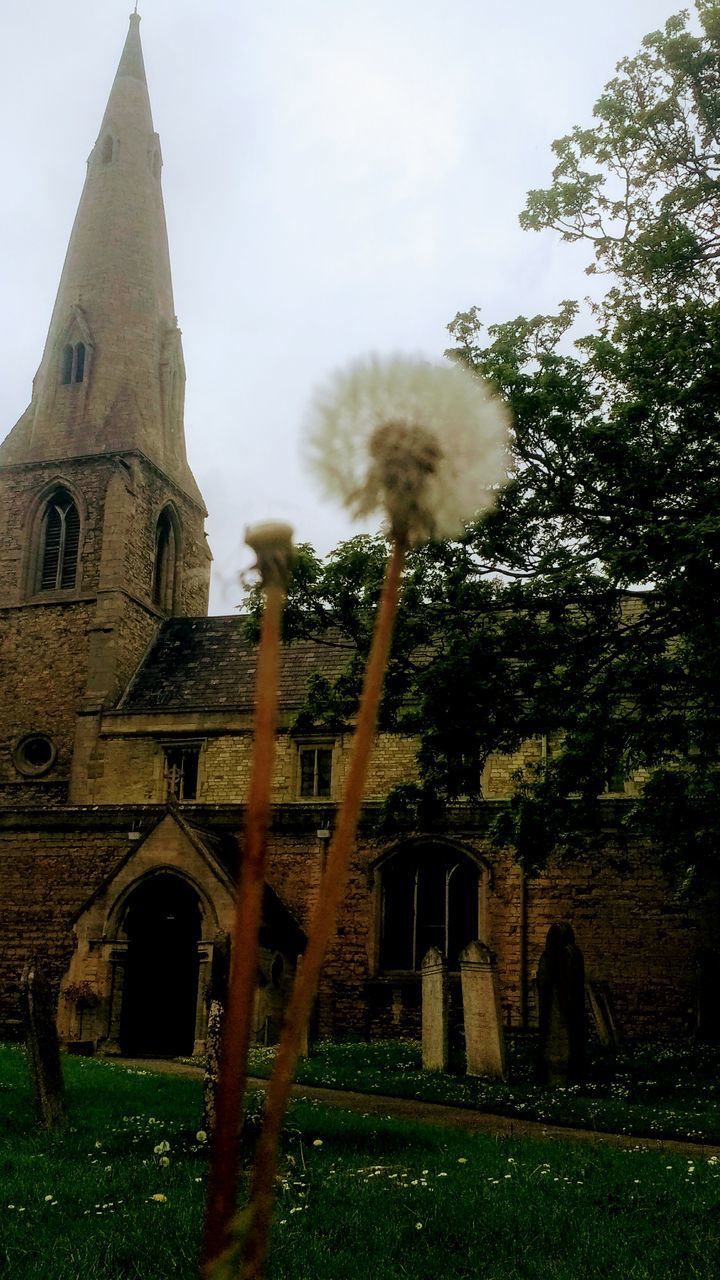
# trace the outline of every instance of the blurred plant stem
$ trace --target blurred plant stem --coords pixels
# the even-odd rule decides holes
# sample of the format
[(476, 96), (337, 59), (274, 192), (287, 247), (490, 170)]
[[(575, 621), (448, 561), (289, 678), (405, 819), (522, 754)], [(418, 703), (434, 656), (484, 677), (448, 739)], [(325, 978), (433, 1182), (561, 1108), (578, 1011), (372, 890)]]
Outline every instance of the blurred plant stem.
[(273, 1070), (268, 1087), (264, 1122), (256, 1150), (242, 1275), (244, 1280), (261, 1280), (267, 1250), (277, 1168), (279, 1139), (292, 1081), (302, 1046), (326, 950), (335, 928), (338, 909), (344, 893), (364, 790), (369, 760), (374, 741), (379, 706), (397, 609), (406, 545), (403, 540), (395, 540), (387, 567), (372, 645), (365, 674), (342, 805), (310, 927), (308, 942), (289, 1003)]
[(246, 539), (256, 552), (265, 600), (257, 660), (253, 750), (246, 817), (245, 846), (240, 854), (232, 943), (230, 975), (217, 1094), (202, 1257), (201, 1274), (211, 1276), (214, 1263), (230, 1244), (230, 1226), (235, 1215), (243, 1106), (247, 1074), (247, 1061), (258, 969), (258, 936), (261, 922), (272, 776), (277, 722), (281, 622), (292, 555), (289, 527), (281, 525), (264, 525), (248, 531)]

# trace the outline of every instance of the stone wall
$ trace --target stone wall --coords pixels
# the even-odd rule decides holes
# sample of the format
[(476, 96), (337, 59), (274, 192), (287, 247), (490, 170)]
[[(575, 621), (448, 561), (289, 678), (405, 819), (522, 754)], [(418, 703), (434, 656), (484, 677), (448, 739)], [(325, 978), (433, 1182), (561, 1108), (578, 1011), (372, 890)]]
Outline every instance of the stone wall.
[[(604, 858), (573, 865), (550, 866), (544, 874), (531, 880), (528, 889), (526, 942), (522, 941), (520, 872), (510, 852), (499, 851), (470, 832), (456, 834), (469, 851), (485, 858), (490, 869), (483, 939), (498, 956), (502, 1014), (508, 1027), (521, 1027), (523, 1002), (521, 968), (525, 955), (529, 1021), (536, 1024), (534, 980), (549, 925), (557, 918), (570, 921), (585, 958), (588, 981), (608, 984), (621, 1031), (630, 1035), (691, 1031), (696, 994), (692, 958), (700, 944), (700, 927), (691, 915), (672, 902), (670, 888), (659, 872), (648, 866), (648, 850), (639, 845), (624, 852), (623, 865), (611, 866)], [(374, 884), (373, 865), (385, 849), (374, 843), (363, 845), (354, 861), (337, 938), (327, 962), (320, 1006), (321, 1024), (324, 1034), (417, 1034), (419, 1030), (419, 976), (385, 975), (378, 972), (379, 888)]]
[[(162, 802), (164, 798), (164, 743), (185, 740), (201, 743), (197, 802), (204, 804), (238, 804), (247, 800), (252, 743), (250, 729), (209, 732), (195, 728), (187, 717), (178, 716), (176, 725), (160, 729), (154, 716), (138, 713), (133, 718), (135, 731), (121, 735), (114, 734), (111, 717), (103, 722), (96, 749), (97, 768), (92, 786), (82, 798), (84, 802), (104, 804)], [(371, 758), (366, 793), (368, 800), (381, 800), (394, 785), (413, 779), (416, 773), (414, 741), (399, 735), (383, 735), (378, 739)], [(300, 796), (299, 745), (310, 741), (281, 733), (277, 739), (273, 785), (273, 801), (280, 804), (308, 799)], [(335, 739), (331, 796), (314, 802), (319, 810), (340, 800), (349, 762), (351, 737), (347, 734)]]
[[(560, 918), (570, 920), (584, 955), (588, 979), (609, 985), (621, 1032), (630, 1035), (688, 1031), (696, 996), (693, 959), (701, 940), (698, 923), (672, 902), (669, 887), (651, 867), (647, 849), (633, 846), (612, 864), (595, 856), (583, 864), (554, 866), (528, 884), (526, 943), (521, 940), (521, 876), (510, 853), (492, 848), (475, 820), (467, 825), (458, 809), (451, 822), (453, 845), (484, 861), (488, 869), (482, 929), (483, 939), (497, 955), (503, 1017), (507, 1025), (518, 1028), (522, 1021), (522, 958), (525, 954), (530, 1021), (535, 1022), (533, 980), (550, 922)], [(17, 1029), (17, 985), (24, 960), (36, 949), (46, 957), (55, 985), (67, 967), (73, 948), (72, 917), (130, 849), (129, 830), (147, 831), (167, 812), (161, 807), (98, 811), (91, 808), (4, 816), (0, 828), (0, 1023), (4, 1035)], [(389, 847), (372, 834), (373, 806), (369, 806), (353, 861), (336, 937), (326, 962), (318, 1003), (319, 1031), (328, 1035), (406, 1035), (419, 1033), (420, 976), (378, 972), (379, 886), (375, 865)], [(268, 848), (268, 882), (302, 928), (306, 929), (317, 894), (324, 857), (324, 841), (317, 837), (313, 805), (277, 807)], [(182, 810), (196, 825), (231, 840), (242, 833), (243, 812), (226, 807), (198, 806)], [(457, 997), (451, 980), (451, 1007)], [(614, 843), (608, 832), (608, 852)]]
[[(152, 601), (156, 522), (162, 509), (171, 500), (180, 531), (175, 606), (180, 613), (198, 614), (206, 611), (210, 559), (204, 535), (204, 511), (149, 463), (136, 455), (11, 466), (0, 469), (0, 680), (4, 694), (0, 708), (0, 803), (23, 803), (28, 787), (35, 787), (35, 804), (54, 801), (45, 784), (66, 783), (70, 779), (77, 712), (89, 706), (113, 705), (127, 685), (163, 617)], [(75, 500), (81, 519), (78, 578), (74, 589), (53, 592), (36, 590), (44, 503), (57, 482), (63, 484)], [(33, 732), (48, 734), (58, 752), (50, 772), (35, 783), (19, 771), (12, 755), (20, 738)], [(73, 799), (83, 801), (92, 798), (92, 752), (98, 753), (86, 736), (83, 760), (75, 763)], [(79, 785), (84, 771), (90, 785)]]
[(55, 993), (73, 952), (72, 916), (127, 850), (127, 831), (93, 832), (85, 826), (74, 830), (67, 826), (56, 830), (20, 828), (0, 831), (0, 899), (2, 906), (0, 917), (0, 1034), (14, 1038), (20, 1032), (19, 985), (24, 962), (33, 954), (41, 956)]

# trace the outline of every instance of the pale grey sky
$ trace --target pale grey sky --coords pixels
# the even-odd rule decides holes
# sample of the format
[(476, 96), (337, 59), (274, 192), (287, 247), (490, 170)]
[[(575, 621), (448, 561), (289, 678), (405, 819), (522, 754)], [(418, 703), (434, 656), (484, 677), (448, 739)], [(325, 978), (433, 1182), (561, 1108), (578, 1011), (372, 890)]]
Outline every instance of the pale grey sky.
[[(311, 391), (334, 368), (371, 350), (440, 357), (447, 342), (446, 325), (457, 311), (478, 303), (488, 323), (551, 309), (562, 299), (587, 292), (586, 253), (519, 229), (517, 217), (529, 188), (548, 184), (553, 139), (590, 120), (592, 107), (620, 57), (635, 53), (643, 37), (683, 6), (671, 0), (521, 0), (504, 4), (477, 0), (280, 0), (261, 6), (239, 0), (140, 0), (141, 30), (156, 128), (161, 136), (175, 296), (188, 373), (186, 421), (190, 459), (210, 513), (208, 531), (215, 558), (212, 612), (230, 612), (240, 597), (236, 574), (248, 561), (241, 536), (247, 522), (280, 515), (323, 552), (353, 531), (338, 511), (319, 503), (298, 461), (298, 434)], [(127, 29), (128, 0), (26, 0), (3, 14), (5, 53), (0, 94), (0, 162), (5, 180), (1, 205), (0, 326), (4, 371), (0, 386), (0, 435), (5, 436), (25, 407), (42, 350), (88, 154), (96, 137)]]

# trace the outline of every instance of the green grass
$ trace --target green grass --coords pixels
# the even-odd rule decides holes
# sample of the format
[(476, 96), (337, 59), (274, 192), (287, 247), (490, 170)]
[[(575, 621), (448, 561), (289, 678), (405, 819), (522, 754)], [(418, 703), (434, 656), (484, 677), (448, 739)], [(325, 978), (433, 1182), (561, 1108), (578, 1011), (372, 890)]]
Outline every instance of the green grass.
[[(295, 1105), (288, 1125), (268, 1280), (515, 1280), (640, 1280), (671, 1276), (715, 1280), (720, 1264), (720, 1160), (698, 1163), (640, 1149), (629, 1151), (489, 1138), (335, 1111), (304, 1100)], [(200, 1105), (199, 1083), (192, 1079), (136, 1073), (94, 1061), (65, 1060), (70, 1117), (65, 1133), (49, 1136), (34, 1130), (21, 1052), (15, 1049), (0, 1050), (0, 1273), (27, 1280), (195, 1280), (206, 1155), (195, 1137)], [(154, 1149), (168, 1141), (168, 1156)]]
[[(414, 1041), (320, 1042), (299, 1066), (297, 1077), (302, 1083), (426, 1100), (551, 1123), (636, 1135), (720, 1143), (720, 1048), (679, 1042), (636, 1044), (613, 1056), (597, 1051), (592, 1055), (588, 1080), (582, 1084), (548, 1090), (534, 1082), (532, 1042), (518, 1037), (509, 1041), (509, 1082), (422, 1071), (420, 1045)], [(251, 1051), (250, 1074), (268, 1076), (275, 1050), (259, 1048)]]

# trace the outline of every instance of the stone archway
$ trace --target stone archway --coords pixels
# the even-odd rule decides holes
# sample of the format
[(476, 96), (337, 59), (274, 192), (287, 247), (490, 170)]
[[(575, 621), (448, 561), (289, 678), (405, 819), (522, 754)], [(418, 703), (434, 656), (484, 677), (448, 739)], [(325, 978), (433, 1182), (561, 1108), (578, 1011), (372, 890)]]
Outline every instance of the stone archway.
[(182, 877), (166, 872), (147, 877), (127, 897), (120, 931), (126, 942), (119, 1023), (119, 1046), (122, 1053), (131, 1056), (176, 1056), (192, 1054), (196, 1035), (199, 969), (199, 944), (202, 924), (199, 898), (192, 886)]

